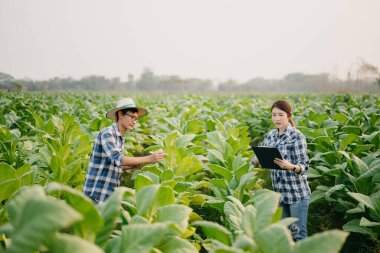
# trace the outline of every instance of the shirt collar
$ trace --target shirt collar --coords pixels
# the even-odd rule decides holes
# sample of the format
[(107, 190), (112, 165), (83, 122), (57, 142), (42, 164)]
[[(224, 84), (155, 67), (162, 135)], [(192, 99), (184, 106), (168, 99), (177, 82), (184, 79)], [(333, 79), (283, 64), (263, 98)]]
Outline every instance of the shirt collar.
[[(293, 128), (289, 122), (287, 126), (288, 127), (286, 127), (284, 132), (283, 135), (287, 137), (289, 137), (291, 133), (294, 128), (294, 126)], [(280, 136), (279, 134), (279, 130), (277, 127), (275, 132), (274, 130), (274, 135), (279, 137)]]
[(113, 123), (112, 126), (117, 136), (121, 137), (122, 139), (123, 137), (120, 132), (116, 123)]

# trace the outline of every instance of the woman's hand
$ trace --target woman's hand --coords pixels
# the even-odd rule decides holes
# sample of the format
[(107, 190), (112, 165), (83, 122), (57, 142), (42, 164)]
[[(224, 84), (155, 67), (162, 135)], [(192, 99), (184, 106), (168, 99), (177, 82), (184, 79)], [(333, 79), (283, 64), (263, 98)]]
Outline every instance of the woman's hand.
[(278, 159), (280, 158), (275, 158), (274, 163), (278, 165), (280, 168), (288, 170), (292, 170), (294, 167), (294, 165), (286, 160)]
[(257, 158), (255, 157), (251, 159), (251, 163), (256, 166), (259, 166), (259, 162)]

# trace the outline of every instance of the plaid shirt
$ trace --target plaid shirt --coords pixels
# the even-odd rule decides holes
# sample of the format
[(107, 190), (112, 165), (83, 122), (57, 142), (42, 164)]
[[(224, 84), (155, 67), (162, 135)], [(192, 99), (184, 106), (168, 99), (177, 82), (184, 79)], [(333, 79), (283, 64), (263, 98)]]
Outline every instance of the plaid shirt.
[(284, 159), (295, 165), (299, 165), (301, 169), (300, 173), (298, 174), (290, 170), (279, 170), (271, 169), (272, 186), (275, 191), (281, 193), (280, 203), (285, 204), (291, 204), (299, 202), (306, 196), (310, 196), (311, 192), (307, 180), (307, 172), (309, 159), (307, 153), (307, 145), (306, 140), (303, 134), (289, 124), (282, 135), (279, 135), (277, 128), (269, 132), (265, 137), (261, 146), (268, 147), (277, 147)]
[(124, 138), (119, 131), (115, 122), (114, 124), (101, 130), (98, 135), (92, 151), (86, 176), (83, 190), (84, 194), (91, 198), (94, 202), (99, 203), (103, 202), (111, 195), (114, 190), (114, 188), (119, 186), (122, 169), (122, 164), (124, 145)]

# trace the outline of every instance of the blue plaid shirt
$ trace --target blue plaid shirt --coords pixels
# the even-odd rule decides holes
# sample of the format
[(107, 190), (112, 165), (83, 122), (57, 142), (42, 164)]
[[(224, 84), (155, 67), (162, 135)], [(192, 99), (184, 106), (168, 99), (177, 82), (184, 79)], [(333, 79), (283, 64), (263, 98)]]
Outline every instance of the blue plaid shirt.
[(122, 172), (122, 164), (124, 145), (124, 138), (121, 134), (115, 122), (114, 124), (101, 130), (98, 135), (92, 151), (86, 176), (83, 190), (84, 194), (91, 198), (94, 202), (99, 203), (104, 202), (111, 195), (115, 188), (119, 186)]
[(285, 204), (291, 204), (299, 202), (307, 196), (310, 196), (311, 192), (307, 180), (307, 172), (309, 159), (307, 153), (307, 145), (306, 140), (303, 134), (289, 124), (282, 135), (280, 135), (277, 128), (267, 133), (261, 146), (266, 147), (277, 147), (284, 159), (295, 165), (299, 165), (301, 169), (300, 173), (298, 174), (290, 170), (277, 170), (273, 169), (271, 170), (272, 186), (275, 191), (281, 193), (280, 203)]

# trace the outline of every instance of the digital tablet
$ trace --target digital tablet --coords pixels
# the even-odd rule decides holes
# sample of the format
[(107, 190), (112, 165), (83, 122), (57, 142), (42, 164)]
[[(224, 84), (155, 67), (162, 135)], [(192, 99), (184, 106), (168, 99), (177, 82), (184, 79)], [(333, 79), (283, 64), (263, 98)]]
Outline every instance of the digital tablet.
[(283, 159), (282, 155), (281, 154), (278, 149), (279, 148), (271, 147), (257, 147), (251, 146), (262, 168), (271, 169), (283, 169), (273, 162), (275, 158)]

